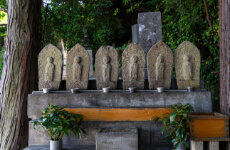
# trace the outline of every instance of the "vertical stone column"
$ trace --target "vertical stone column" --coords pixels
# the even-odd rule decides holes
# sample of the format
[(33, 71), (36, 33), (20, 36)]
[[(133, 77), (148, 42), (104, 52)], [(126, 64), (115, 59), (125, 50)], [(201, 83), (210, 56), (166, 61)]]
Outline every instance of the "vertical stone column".
[(219, 150), (219, 141), (209, 141), (209, 150)]
[(139, 33), (139, 41), (140, 45), (143, 49), (145, 53), (146, 55), (147, 53), (153, 45), (160, 41), (162, 41), (162, 29), (161, 16), (161, 12), (145, 12), (143, 13), (138, 13), (138, 17)]
[(191, 150), (203, 150), (203, 141), (191, 141), (190, 145), (191, 143)]

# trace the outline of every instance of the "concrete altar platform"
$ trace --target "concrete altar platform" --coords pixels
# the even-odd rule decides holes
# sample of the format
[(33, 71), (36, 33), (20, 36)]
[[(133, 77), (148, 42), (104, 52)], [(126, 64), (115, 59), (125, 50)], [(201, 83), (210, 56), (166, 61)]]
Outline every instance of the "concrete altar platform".
[[(103, 117), (96, 121), (89, 117), (84, 121), (83, 126), (88, 134), (82, 135), (82, 139), (76, 138), (75, 140), (72, 134), (68, 137), (63, 137), (63, 143), (64, 147), (74, 147), (78, 146), (83, 147), (91, 147), (95, 146), (95, 134), (102, 128), (138, 128), (138, 146), (139, 150), (158, 149), (166, 150), (172, 148), (172, 144), (164, 142), (164, 136), (160, 132), (162, 125), (160, 122), (155, 123), (149, 119), (156, 114), (159, 115), (161, 114), (158, 112), (171, 107), (169, 106), (180, 102), (183, 104), (191, 104), (196, 112), (211, 112), (212, 110), (211, 93), (204, 90), (196, 90), (192, 92), (188, 92), (185, 90), (167, 90), (162, 93), (158, 93), (154, 90), (141, 90), (134, 93), (130, 93), (124, 90), (114, 90), (106, 94), (99, 90), (80, 90), (78, 94), (73, 94), (69, 91), (55, 91), (48, 94), (44, 94), (40, 91), (35, 91), (28, 96), (28, 117), (31, 119), (37, 119), (41, 117), (42, 109), (48, 106), (48, 103), (72, 110), (79, 111), (85, 110), (83, 116), (87, 116), (91, 110), (97, 110), (95, 114), (90, 114), (97, 116), (102, 114), (106, 115), (114, 111), (114, 113), (109, 120), (103, 120)], [(35, 131), (30, 122), (29, 129), (29, 146), (31, 147), (45, 145), (49, 145), (49, 138), (39, 126)], [(124, 109), (135, 112), (137, 114), (132, 113), (122, 114), (124, 111), (115, 111)], [(140, 119), (134, 119), (136, 114)], [(147, 119), (145, 115), (149, 115)]]

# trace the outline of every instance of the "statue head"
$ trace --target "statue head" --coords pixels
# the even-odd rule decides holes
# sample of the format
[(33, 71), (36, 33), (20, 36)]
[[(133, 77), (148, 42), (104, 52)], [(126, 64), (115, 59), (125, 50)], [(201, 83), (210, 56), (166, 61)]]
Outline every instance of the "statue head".
[(52, 63), (53, 61), (53, 57), (47, 57), (47, 61), (48, 63)]
[(164, 56), (160, 55), (157, 57), (157, 62), (163, 63), (164, 61)]
[(80, 63), (81, 61), (81, 57), (79, 56), (75, 56), (74, 61), (74, 63)]
[(185, 54), (183, 58), (184, 61), (189, 62), (190, 60), (190, 55), (189, 54)]
[(133, 63), (137, 63), (138, 57), (135, 55), (134, 54), (131, 58), (131, 62)]
[(103, 61), (104, 63), (108, 64), (110, 61), (110, 57), (108, 56), (104, 56)]

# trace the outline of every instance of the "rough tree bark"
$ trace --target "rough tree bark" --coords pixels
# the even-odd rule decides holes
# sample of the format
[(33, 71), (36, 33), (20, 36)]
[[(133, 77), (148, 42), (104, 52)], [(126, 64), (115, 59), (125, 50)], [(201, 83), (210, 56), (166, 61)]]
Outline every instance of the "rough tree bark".
[(27, 144), (28, 139), (27, 135), (28, 129), (27, 106), (27, 97), (29, 93), (37, 88), (37, 60), (38, 54), (41, 48), (41, 0), (7, 0), (8, 12), (7, 38), (6, 43), (6, 50), (4, 58), (4, 64), (2, 76), (1, 81), (1, 89), (2, 97), (1, 95), (0, 120), (0, 150), (16, 150), (24, 148)]
[[(221, 113), (225, 114), (230, 115), (230, 0), (219, 0), (219, 24), (220, 44), (220, 90), (220, 107)], [(230, 142), (228, 142), (228, 147), (227, 145), (226, 149), (230, 149)]]
[(225, 114), (230, 115), (230, 87), (229, 89), (230, 83), (230, 38), (230, 1), (228, 0), (219, 0), (219, 24), (220, 44), (220, 102), (221, 112)]

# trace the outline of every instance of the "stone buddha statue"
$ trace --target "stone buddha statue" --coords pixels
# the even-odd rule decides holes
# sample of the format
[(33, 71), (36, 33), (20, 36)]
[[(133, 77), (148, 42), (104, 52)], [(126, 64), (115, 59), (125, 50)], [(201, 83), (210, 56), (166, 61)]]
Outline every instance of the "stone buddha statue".
[(110, 61), (110, 57), (108, 56), (104, 56), (103, 61), (102, 71), (103, 81), (107, 82), (110, 81), (111, 75), (111, 71), (112, 67), (110, 63), (109, 65)]
[(182, 70), (182, 79), (188, 81), (188, 80), (192, 80), (192, 64), (190, 56), (191, 57), (189, 54), (185, 54), (183, 57)]
[(161, 55), (157, 57), (157, 61), (156, 62), (155, 67), (156, 71), (155, 69), (156, 77), (156, 81), (163, 81), (164, 79), (164, 56)]
[(53, 82), (54, 75), (55, 65), (53, 63), (53, 58), (52, 57), (48, 57), (47, 59), (47, 63), (45, 69), (45, 77), (44, 78), (46, 82)]
[(81, 63), (81, 59), (83, 59), (79, 56), (75, 56), (73, 66), (72, 64), (73, 73), (72, 77), (73, 81), (81, 81), (82, 73), (83, 65)]
[(137, 62), (138, 61), (138, 57), (135, 55), (133, 55), (130, 59), (129, 74), (129, 81), (136, 81), (138, 78), (138, 68), (139, 66)]

